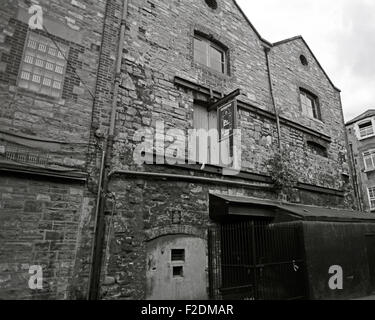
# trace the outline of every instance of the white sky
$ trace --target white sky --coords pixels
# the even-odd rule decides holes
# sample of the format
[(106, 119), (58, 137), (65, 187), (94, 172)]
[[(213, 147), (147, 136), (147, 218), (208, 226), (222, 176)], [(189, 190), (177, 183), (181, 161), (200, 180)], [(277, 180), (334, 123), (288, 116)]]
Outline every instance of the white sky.
[(298, 35), (302, 35), (335, 85), (342, 90), (342, 98), (345, 117), (347, 121), (370, 108), (375, 108), (375, 0), (236, 0), (254, 26), (267, 41), (274, 42)]

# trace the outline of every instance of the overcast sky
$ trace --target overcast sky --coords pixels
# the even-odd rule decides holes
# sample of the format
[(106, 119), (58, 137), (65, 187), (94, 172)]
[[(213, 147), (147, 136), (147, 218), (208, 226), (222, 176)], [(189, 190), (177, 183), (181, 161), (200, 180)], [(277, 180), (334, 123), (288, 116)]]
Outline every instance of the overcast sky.
[(375, 0), (249, 0), (237, 0), (239, 4), (262, 37), (269, 41), (274, 42), (298, 35), (302, 35), (336, 86), (342, 90), (342, 98), (345, 117), (347, 121), (370, 108), (375, 108)]

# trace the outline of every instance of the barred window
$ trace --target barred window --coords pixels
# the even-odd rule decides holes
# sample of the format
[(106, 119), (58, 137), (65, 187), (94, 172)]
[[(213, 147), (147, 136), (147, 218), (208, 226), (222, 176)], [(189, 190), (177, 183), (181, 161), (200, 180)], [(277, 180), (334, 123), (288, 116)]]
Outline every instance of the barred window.
[(58, 48), (52, 40), (48, 38), (33, 32), (30, 32), (26, 43), (24, 55), (21, 65), (20, 75), (18, 81), (18, 86), (29, 90), (57, 98), (61, 96), (63, 86), (64, 76), (66, 68), (66, 61), (64, 57), (68, 56), (69, 47), (58, 42)]

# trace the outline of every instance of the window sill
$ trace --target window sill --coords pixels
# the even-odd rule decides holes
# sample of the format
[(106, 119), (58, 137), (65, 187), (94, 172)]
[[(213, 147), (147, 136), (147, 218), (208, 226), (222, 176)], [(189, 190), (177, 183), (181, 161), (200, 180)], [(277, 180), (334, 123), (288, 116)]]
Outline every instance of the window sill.
[(374, 135), (364, 137), (358, 138), (358, 141), (363, 141), (367, 139), (369, 139), (375, 137), (375, 134), (372, 134)]
[(194, 67), (198, 69), (200, 69), (213, 75), (214, 76), (219, 77), (223, 79), (230, 79), (232, 78), (230, 74), (229, 74), (227, 69), (225, 73), (222, 73), (211, 68), (205, 65), (194, 61), (193, 64)]

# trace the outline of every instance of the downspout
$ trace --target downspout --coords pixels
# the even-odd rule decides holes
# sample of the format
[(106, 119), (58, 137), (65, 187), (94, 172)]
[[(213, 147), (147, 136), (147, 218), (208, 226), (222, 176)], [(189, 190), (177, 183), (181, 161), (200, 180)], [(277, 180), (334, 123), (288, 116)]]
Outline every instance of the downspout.
[(270, 63), (269, 58), (269, 53), (271, 49), (268, 47), (264, 47), (264, 48), (266, 59), (267, 68), (268, 78), (270, 88), (270, 92), (275, 115), (276, 119), (277, 128), (278, 140), (278, 145), (280, 152), (282, 147), (281, 142), (281, 131), (280, 116), (277, 107), (275, 99), (274, 94), (272, 79), (272, 75)]
[(89, 300), (98, 300), (100, 291), (100, 283), (103, 255), (105, 228), (105, 214), (106, 198), (108, 193), (110, 167), (114, 141), (118, 94), (121, 77), (122, 54), (124, 47), (126, 23), (126, 19), (128, 11), (128, 0), (124, 0), (120, 31), (115, 74), (114, 88), (112, 102), (112, 106), (110, 120), (110, 125), (108, 134), (104, 149), (103, 163), (102, 164), (103, 168), (100, 179), (96, 221), (92, 259), (92, 264), (90, 276)]

